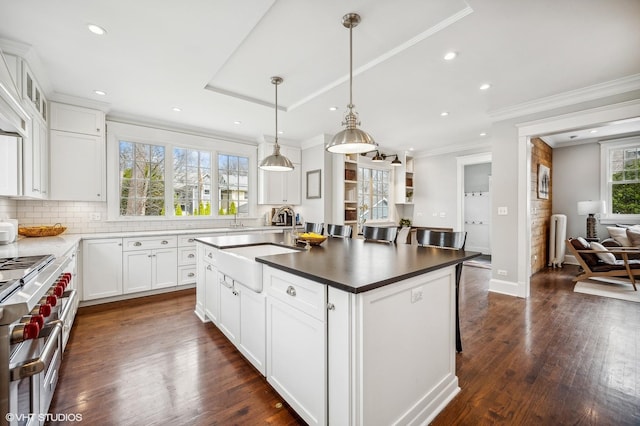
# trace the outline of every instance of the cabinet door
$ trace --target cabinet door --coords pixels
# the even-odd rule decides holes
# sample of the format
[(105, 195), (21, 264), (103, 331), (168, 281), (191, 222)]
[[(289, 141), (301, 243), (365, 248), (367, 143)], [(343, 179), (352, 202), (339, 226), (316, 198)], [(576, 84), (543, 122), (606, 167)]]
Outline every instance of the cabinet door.
[(48, 179), (47, 135), (46, 125), (37, 118), (32, 119), (32, 130), (29, 138), (23, 139), (23, 194), (28, 197), (39, 198), (44, 198), (46, 194), (46, 184), (45, 180)]
[(96, 136), (104, 136), (104, 113), (101, 111), (70, 105), (51, 102), (51, 117), (50, 121), (52, 130), (57, 130)]
[(259, 187), (259, 204), (281, 204), (285, 202), (285, 199), (282, 174), (287, 172), (276, 172), (259, 170), (259, 178), (260, 182)]
[(235, 345), (239, 339), (240, 329), (240, 301), (239, 292), (234, 289), (232, 282), (228, 278), (225, 282), (224, 275), (218, 272), (218, 276), (220, 293), (219, 324), (220, 329)]
[(125, 294), (130, 293), (148, 290), (152, 289), (152, 252), (147, 250), (123, 252), (123, 290)]
[(205, 301), (204, 308), (206, 317), (210, 319), (216, 326), (219, 322), (219, 293), (220, 293), (217, 273), (217, 269), (211, 264), (207, 263), (204, 270), (204, 295)]
[(177, 251), (174, 247), (170, 249), (154, 250), (152, 254), (153, 267), (152, 272), (152, 288), (164, 288), (177, 286)]
[(301, 172), (299, 164), (295, 164), (295, 168), (293, 171), (281, 173), (283, 178), (284, 191), (285, 197), (285, 203), (293, 205), (297, 205), (301, 204)]
[(105, 191), (105, 145), (103, 137), (86, 135), (52, 130), (51, 135), (50, 153), (51, 163), (51, 199), (74, 201), (102, 201), (106, 200)]
[(20, 195), (21, 188), (20, 187), (19, 166), (18, 162), (20, 159), (19, 150), (21, 147), (20, 139), (12, 136), (0, 135), (0, 196), (15, 196)]
[(118, 238), (114, 239), (108, 239), (86, 240), (82, 241), (83, 253), (82, 261), (83, 263), (83, 269), (82, 288), (83, 300), (91, 300), (106, 297), (121, 295), (123, 291), (122, 280), (122, 240)]
[[(206, 322), (207, 320), (205, 315), (206, 279), (206, 269), (210, 264), (205, 261), (205, 245), (201, 243), (197, 243), (196, 246), (197, 261), (196, 278), (196, 298), (195, 313), (202, 322)], [(214, 280), (218, 278), (214, 276)]]
[(289, 305), (269, 296), (267, 300), (267, 380), (276, 390), (308, 424), (326, 424), (326, 330), (325, 323)]
[(266, 323), (265, 319), (266, 309), (266, 299), (264, 293), (257, 293), (240, 285), (236, 285), (236, 290), (239, 291), (240, 301), (240, 336), (239, 349), (261, 374), (266, 375)]

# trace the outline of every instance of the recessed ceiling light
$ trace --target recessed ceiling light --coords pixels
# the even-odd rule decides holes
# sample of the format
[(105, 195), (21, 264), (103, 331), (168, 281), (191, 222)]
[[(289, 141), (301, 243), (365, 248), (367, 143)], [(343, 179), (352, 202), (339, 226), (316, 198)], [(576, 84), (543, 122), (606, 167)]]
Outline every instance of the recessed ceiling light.
[(106, 30), (103, 28), (97, 25), (93, 24), (88, 24), (87, 26), (90, 31), (95, 34), (100, 35), (104, 35), (106, 34)]
[(455, 59), (457, 57), (457, 53), (455, 52), (449, 52), (444, 55), (444, 59), (448, 61)]
[(284, 133), (283, 131), (278, 131), (278, 135), (279, 133), (280, 135)]
[(177, 112), (181, 112), (182, 110), (182, 109), (178, 107), (174, 107), (173, 106), (172, 111)]
[(409, 150), (410, 151), (414, 151), (414, 147), (410, 147)]
[(487, 135), (487, 133), (485, 132), (483, 132), (479, 134), (482, 138), (483, 137)]
[(491, 86), (491, 84), (487, 83), (482, 84), (479, 88), (481, 90), (488, 90)]
[(94, 90), (94, 92), (96, 95), (105, 96), (106, 94), (106, 92), (101, 90)]
[(440, 114), (443, 118), (444, 117), (449, 115), (449, 112), (445, 111), (444, 111)]
[(589, 132), (592, 134), (596, 133), (599, 131), (595, 129), (594, 129)]
[(333, 106), (329, 107), (330, 112), (331, 111), (335, 111), (338, 110), (338, 107), (334, 106)]
[(233, 122), (233, 124), (238, 125), (239, 125), (243, 122), (241, 121), (237, 120)]

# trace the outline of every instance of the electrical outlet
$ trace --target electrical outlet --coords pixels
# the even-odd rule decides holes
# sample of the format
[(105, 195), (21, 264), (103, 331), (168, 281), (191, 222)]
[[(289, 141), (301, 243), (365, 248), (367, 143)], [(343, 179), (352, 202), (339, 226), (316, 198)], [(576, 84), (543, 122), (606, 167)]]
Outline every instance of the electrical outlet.
[(502, 276), (506, 276), (508, 271), (499, 269), (498, 271), (497, 269), (497, 274)]
[(506, 207), (498, 207), (497, 215), (508, 215), (508, 208)]
[(97, 221), (101, 220), (101, 214), (99, 213), (93, 212), (95, 213), (90, 213), (90, 220), (93, 221)]
[(422, 287), (418, 287), (411, 290), (411, 303), (415, 303), (423, 299), (423, 289)]

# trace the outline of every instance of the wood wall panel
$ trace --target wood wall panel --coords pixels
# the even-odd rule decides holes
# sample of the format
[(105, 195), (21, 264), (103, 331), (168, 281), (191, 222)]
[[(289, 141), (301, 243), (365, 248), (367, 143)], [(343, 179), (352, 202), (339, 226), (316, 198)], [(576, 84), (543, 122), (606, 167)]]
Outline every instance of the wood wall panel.
[(553, 178), (551, 181), (549, 192), (549, 199), (544, 199), (538, 198), (538, 169), (540, 164), (547, 166), (551, 171), (551, 175), (553, 176), (552, 148), (539, 138), (532, 139), (531, 166), (531, 264), (531, 273), (534, 274), (544, 268), (548, 263), (548, 249), (550, 218), (552, 214), (552, 206)]

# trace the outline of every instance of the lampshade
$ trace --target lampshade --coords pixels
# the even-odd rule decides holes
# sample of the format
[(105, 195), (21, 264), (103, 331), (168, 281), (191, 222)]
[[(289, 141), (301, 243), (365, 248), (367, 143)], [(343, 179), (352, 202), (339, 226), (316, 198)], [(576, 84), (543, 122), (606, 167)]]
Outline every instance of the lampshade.
[(384, 160), (383, 156), (380, 155), (379, 151), (376, 151), (376, 155), (373, 157), (371, 161), (374, 162), (383, 162)]
[(295, 169), (291, 161), (285, 156), (281, 155), (280, 151), (280, 147), (278, 143), (278, 104), (277, 89), (278, 85), (282, 83), (284, 79), (276, 76), (271, 78), (271, 82), (275, 87), (275, 143), (273, 153), (272, 155), (266, 157), (259, 165), (260, 169), (271, 171), (291, 171)]
[(577, 204), (578, 215), (601, 214), (606, 212), (606, 206), (605, 201), (594, 201), (588, 200), (590, 201), (579, 201)]
[(397, 155), (396, 154), (394, 160), (391, 161), (391, 166), (397, 167), (402, 165), (402, 162), (399, 160)]
[(352, 29), (358, 25), (361, 20), (360, 16), (355, 13), (350, 13), (343, 16), (343, 26), (349, 29), (350, 43), (350, 54), (349, 85), (350, 93), (349, 98), (348, 111), (342, 124), (347, 127), (343, 130), (338, 132), (326, 146), (326, 150), (333, 153), (347, 154), (350, 153), (363, 153), (375, 150), (377, 145), (373, 138), (366, 132), (356, 127), (360, 125), (357, 114), (354, 110), (355, 105), (353, 104), (352, 97), (353, 76), (352, 69), (353, 57), (352, 50)]

